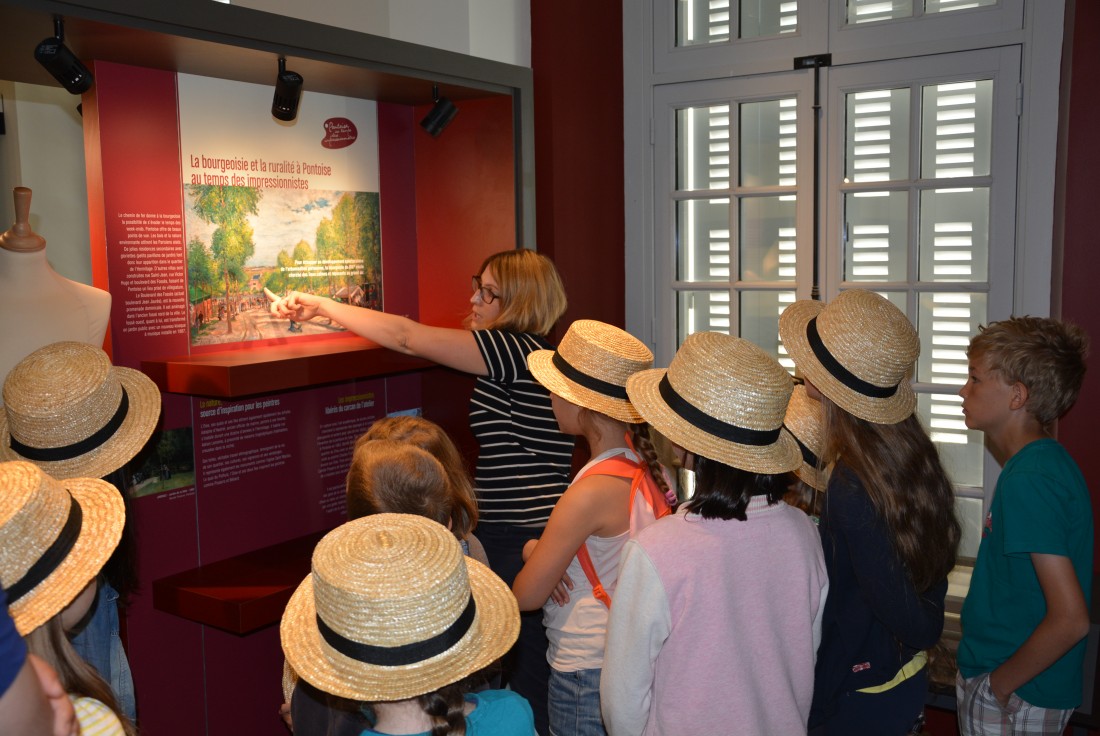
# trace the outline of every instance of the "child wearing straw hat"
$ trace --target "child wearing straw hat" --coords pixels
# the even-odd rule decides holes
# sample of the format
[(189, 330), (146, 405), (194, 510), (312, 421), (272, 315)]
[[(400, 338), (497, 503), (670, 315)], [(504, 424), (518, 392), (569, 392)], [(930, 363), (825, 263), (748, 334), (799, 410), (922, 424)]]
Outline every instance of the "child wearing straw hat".
[(780, 335), (812, 397), (820, 397), (825, 417), (825, 445), (821, 461), (832, 467), (819, 526), (831, 583), (816, 671), (811, 728), (825, 734), (903, 734), (919, 732), (928, 683), (926, 651), (936, 646), (943, 628), (947, 575), (954, 565), (961, 530), (954, 511), (954, 492), (935, 448), (914, 412), (917, 400), (908, 379), (921, 345), (909, 319), (883, 296), (859, 289), (843, 292), (827, 305), (809, 299), (794, 303), (780, 315)]
[(70, 646), (67, 631), (87, 613), (96, 595), (95, 577), (120, 540), (124, 518), (123, 500), (117, 490), (104, 480), (71, 477), (62, 484), (31, 463), (14, 461), (0, 464), (0, 577), (17, 631), (25, 638), (30, 652), (43, 658), (59, 675), (62, 685), (73, 701), (83, 733), (110, 736), (132, 736), (134, 729), (120, 709), (109, 686)]
[(424, 517), (402, 514), (376, 514), (349, 522), (328, 533), (313, 551), (312, 572), (295, 591), (283, 615), (280, 632), (283, 650), (289, 664), (304, 680), (324, 692), (362, 703), (374, 725), (363, 734), (418, 734), (482, 736), (533, 736), (534, 726), (530, 706), (515, 692), (500, 690), (471, 691), (470, 678), (505, 654), (519, 634), (519, 612), (507, 585), (483, 565), (464, 556), (456, 538), (441, 525)]
[(829, 587), (817, 531), (807, 515), (781, 501), (792, 471), (803, 463), (794, 438), (781, 426), (794, 382), (773, 358), (747, 340), (705, 331), (688, 336), (666, 370), (641, 371), (626, 382), (629, 399), (641, 416), (673, 443), (685, 467), (695, 471), (695, 493), (678, 512), (646, 528), (625, 546), (608, 632), (601, 691), (604, 720), (610, 735), (733, 733), (764, 736), (805, 733), (813, 687), (813, 671), (822, 611)]
[[(590, 319), (573, 322), (556, 350), (532, 352), (527, 362), (533, 376), (551, 392), (553, 410), (563, 432), (586, 437), (592, 456), (555, 506), (543, 534), (524, 548), (525, 564), (512, 585), (521, 610), (543, 609), (550, 644), (547, 655), (551, 668), (549, 687), (549, 728), (551, 736), (601, 736), (605, 734), (600, 713), (599, 686), (609, 601), (613, 597), (621, 551), (630, 531), (632, 477), (608, 475), (609, 463), (617, 458), (625, 461), (630, 473), (649, 472), (667, 493), (667, 485), (653, 453), (646, 425), (627, 399), (625, 385), (629, 376), (652, 366), (652, 354), (642, 342), (617, 327)], [(597, 577), (594, 583), (582, 568), (582, 549), (587, 553)], [(573, 589), (554, 593), (564, 576)]]
[(789, 504), (805, 511), (815, 522), (819, 521), (821, 494), (826, 490), (827, 478), (820, 460), (823, 444), (823, 415), (820, 401), (809, 397), (804, 385), (795, 385), (784, 419), (784, 426), (796, 441), (803, 458), (801, 465), (794, 471), (796, 479), (785, 499)]
[[(110, 477), (119, 488), (123, 485), (119, 470), (145, 446), (160, 417), (160, 393), (153, 381), (137, 370), (113, 366), (104, 350), (82, 343), (64, 341), (44, 346), (22, 359), (7, 376), (3, 385), (4, 412), (0, 416), (0, 460), (24, 460), (35, 464), (59, 480), (75, 477)], [(97, 601), (89, 620), (83, 622), (73, 637), (73, 646), (109, 683), (124, 711), (131, 720), (136, 717), (136, 703), (128, 660), (119, 635), (119, 602), (133, 586), (132, 533), (127, 523), (120, 543), (100, 576)]]
[[(347, 478), (347, 512), (349, 521), (380, 513), (405, 513), (423, 516), (446, 526), (458, 540), (464, 553), (488, 566), (484, 551), (468, 531), (478, 512), (455, 446), (438, 425), (418, 417), (401, 416), (381, 419), (357, 440)], [(356, 708), (300, 682), (298, 677), (288, 666), (284, 666), (284, 703), (279, 712), (297, 733), (325, 732), (327, 736), (358, 735), (363, 728)], [(447, 461), (448, 469), (438, 456)]]

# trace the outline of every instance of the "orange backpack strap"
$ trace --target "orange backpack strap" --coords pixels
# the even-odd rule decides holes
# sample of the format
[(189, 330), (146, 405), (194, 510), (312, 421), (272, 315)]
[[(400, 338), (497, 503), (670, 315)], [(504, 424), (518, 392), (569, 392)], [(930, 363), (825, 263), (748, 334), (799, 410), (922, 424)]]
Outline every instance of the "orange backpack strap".
[(596, 572), (590, 556), (588, 552), (586, 544), (582, 544), (577, 553), (577, 557), (580, 564), (585, 573), (586, 577), (592, 586), (594, 597), (601, 602), (609, 609), (611, 605), (611, 599), (603, 587)]
[[(632, 479), (630, 507), (632, 508), (635, 491), (639, 481), (639, 473), (644, 471), (640, 464), (622, 455), (618, 455), (603, 460), (590, 468), (575, 480), (591, 475), (604, 475)], [(603, 587), (593, 564), (586, 544), (582, 544), (576, 555), (586, 577), (593, 589), (594, 597), (610, 609), (611, 599)]]

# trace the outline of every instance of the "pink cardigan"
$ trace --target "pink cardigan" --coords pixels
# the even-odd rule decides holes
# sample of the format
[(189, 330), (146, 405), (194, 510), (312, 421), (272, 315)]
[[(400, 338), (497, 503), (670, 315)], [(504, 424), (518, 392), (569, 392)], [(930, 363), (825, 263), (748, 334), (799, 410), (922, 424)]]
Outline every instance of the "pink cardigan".
[(706, 520), (682, 513), (658, 521), (626, 545), (611, 613), (601, 685), (601, 703), (606, 727), (611, 736), (638, 734), (805, 734), (813, 689), (815, 659), (828, 583), (818, 531), (805, 514), (783, 503), (768, 507), (763, 497), (751, 500), (745, 521)]

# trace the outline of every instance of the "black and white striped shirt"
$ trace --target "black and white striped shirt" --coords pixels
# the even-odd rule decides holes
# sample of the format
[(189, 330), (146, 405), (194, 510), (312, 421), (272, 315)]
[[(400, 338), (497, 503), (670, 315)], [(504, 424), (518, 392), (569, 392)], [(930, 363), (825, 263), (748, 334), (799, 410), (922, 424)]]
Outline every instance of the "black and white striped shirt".
[(548, 391), (532, 377), (527, 366), (527, 355), (536, 350), (553, 348), (544, 338), (527, 333), (516, 333), (498, 330), (481, 330), (473, 332), (489, 374), (477, 380), (470, 404), (470, 427), (480, 447), (474, 481), (478, 498), (480, 524), (507, 524), (531, 527), (544, 527), (557, 500), (568, 486), (574, 438), (560, 432), (552, 410)]

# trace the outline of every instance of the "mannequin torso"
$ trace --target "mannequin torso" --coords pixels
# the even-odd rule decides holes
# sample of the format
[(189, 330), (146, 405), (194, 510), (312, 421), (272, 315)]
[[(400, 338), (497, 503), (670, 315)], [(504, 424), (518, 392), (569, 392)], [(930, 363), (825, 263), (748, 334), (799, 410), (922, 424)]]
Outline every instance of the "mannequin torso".
[(26, 223), (30, 190), (16, 188), (17, 223), (13, 228), (0, 236), (0, 308), (7, 317), (0, 321), (0, 382), (17, 363), (36, 349), (60, 340), (72, 340), (102, 346), (110, 317), (111, 296), (108, 292), (64, 278), (55, 272), (46, 260), (45, 241), (32, 233)]

